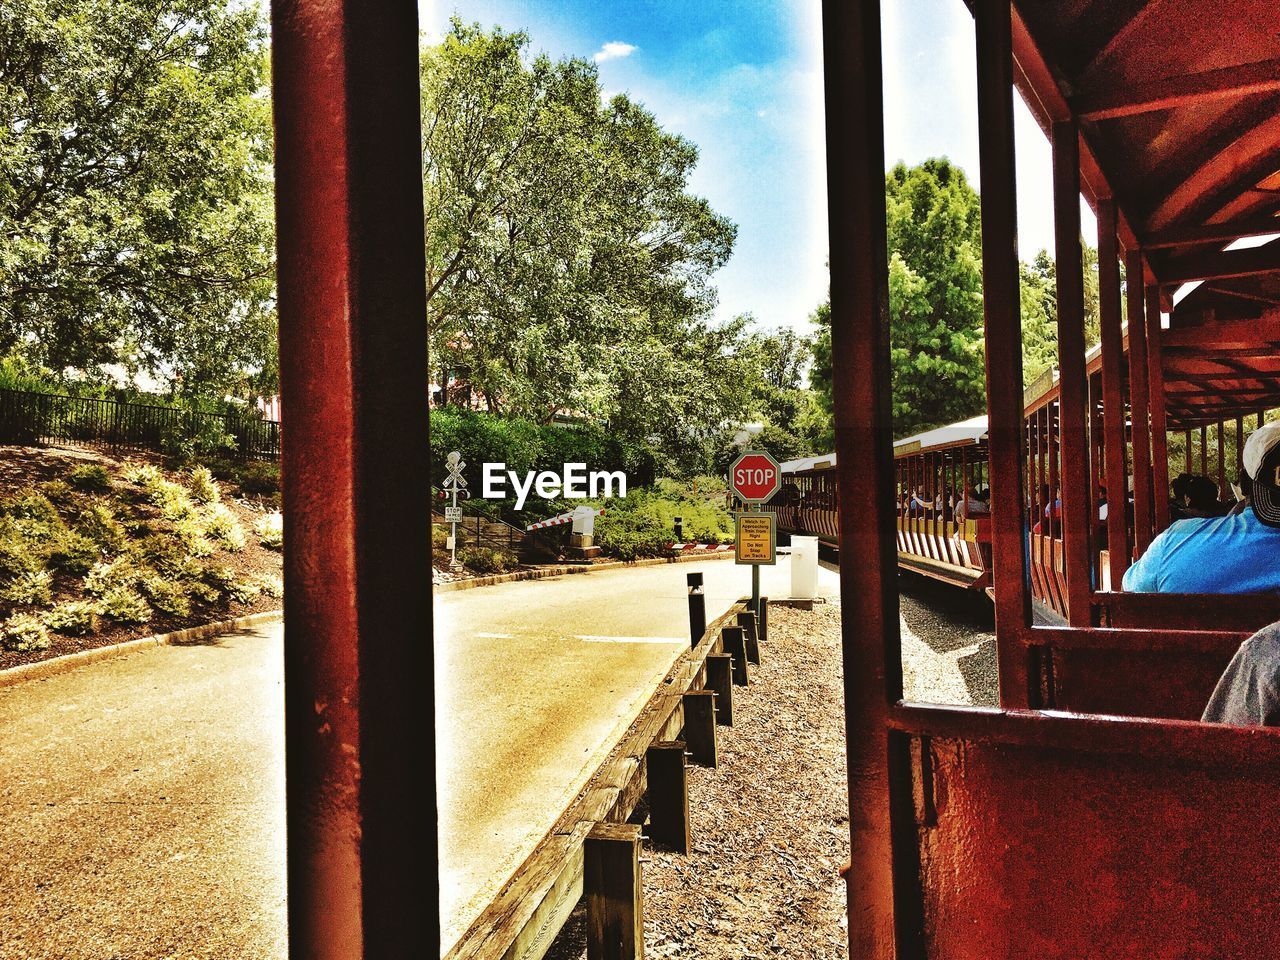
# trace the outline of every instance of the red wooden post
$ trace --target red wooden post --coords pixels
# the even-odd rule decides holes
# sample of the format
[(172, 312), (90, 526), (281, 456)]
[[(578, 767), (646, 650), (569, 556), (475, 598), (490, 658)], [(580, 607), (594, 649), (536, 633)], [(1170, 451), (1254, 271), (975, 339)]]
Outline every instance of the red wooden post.
[(1200, 454), (1200, 475), (1208, 477), (1208, 452), (1207, 427), (1202, 425), (1199, 430)]
[(984, 301), (993, 567), (1001, 703), (1008, 707), (1029, 706), (1038, 693), (1038, 684), (1032, 676), (1022, 638), (1030, 626), (1030, 598), (1025, 548), (1025, 507), (1022, 496), (1024, 463), (1021, 442), (1023, 427), (1020, 291), (1018, 266), (1014, 142), (1012, 28), (1011, 6), (1006, 0), (977, 0), (973, 6), (976, 32), (980, 172), (984, 187), (981, 197)]
[(1215, 428), (1217, 453), (1217, 475), (1218, 495), (1220, 500), (1225, 499), (1226, 495), (1226, 482), (1224, 440), (1224, 421), (1219, 421)]
[(895, 948), (894, 878), (910, 865), (894, 863), (891, 812), (911, 806), (910, 758), (900, 738), (891, 738), (886, 726), (890, 704), (902, 696), (902, 676), (892, 515), (885, 498), (893, 473), (880, 23), (878, 0), (823, 0), (823, 18), (831, 288), (833, 390), (841, 543), (854, 549), (841, 549), (842, 640), (851, 866), (847, 876), (849, 956), (855, 958), (889, 957)]
[[(1152, 484), (1150, 378), (1150, 358), (1141, 305), (1132, 298), (1129, 302), (1131, 310), (1137, 307), (1136, 312), (1130, 314), (1129, 331), (1129, 358), (1134, 490), (1134, 547), (1136, 555), (1141, 555), (1151, 543), (1154, 522)], [(1134, 282), (1141, 282), (1142, 269), (1139, 263), (1136, 273), (1130, 274)]]
[(416, 10), (412, 3), (343, 4), (316, 0), (277, 0), (272, 4), (279, 329), (282, 397), (291, 415), (284, 443), (286, 745), (290, 956), (318, 960), (373, 959), (439, 954), (429, 502), (422, 480), (428, 474), (427, 348)]
[(1091, 511), (1085, 402), (1086, 376), (1080, 207), (1079, 129), (1074, 120), (1055, 122), (1052, 129), (1059, 376), (1059, 434), (1061, 439), (1062, 519), (1069, 620), (1072, 626), (1089, 626), (1090, 562), (1089, 528)]
[(1185, 472), (1189, 474), (1193, 472), (1193, 462), (1192, 433), (1189, 428), (1184, 431), (1185, 453)]
[(1107, 470), (1108, 515), (1106, 520), (1110, 576), (1113, 589), (1118, 590), (1128, 565), (1128, 538), (1126, 521), (1127, 479), (1126, 450), (1126, 406), (1124, 401), (1122, 377), (1123, 343), (1120, 312), (1120, 281), (1117, 248), (1117, 214), (1114, 200), (1099, 200), (1097, 211), (1100, 321), (1101, 334), (1104, 430)]
[(1144, 327), (1148, 363), (1146, 367), (1151, 431), (1151, 465), (1155, 532), (1161, 532), (1170, 525), (1169, 501), (1170, 497), (1168, 448), (1168, 431), (1162, 359), (1162, 332), (1158, 291), (1154, 286), (1146, 289), (1145, 310), (1143, 309), (1141, 280), (1143, 263), (1142, 254), (1134, 252), (1129, 259), (1133, 287), (1130, 302), (1131, 329), (1136, 326)]
[(1235, 426), (1236, 451), (1235, 466), (1238, 481), (1243, 468), (1244, 425), (1243, 416), (1236, 417)]

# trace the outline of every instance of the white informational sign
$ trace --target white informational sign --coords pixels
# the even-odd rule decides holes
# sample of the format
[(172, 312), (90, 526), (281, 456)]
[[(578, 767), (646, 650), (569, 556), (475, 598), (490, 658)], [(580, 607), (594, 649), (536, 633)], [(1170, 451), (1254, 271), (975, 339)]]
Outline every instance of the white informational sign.
[(445, 521), (451, 523), (459, 523), (463, 521), (463, 509), (459, 506), (445, 506), (444, 511)]

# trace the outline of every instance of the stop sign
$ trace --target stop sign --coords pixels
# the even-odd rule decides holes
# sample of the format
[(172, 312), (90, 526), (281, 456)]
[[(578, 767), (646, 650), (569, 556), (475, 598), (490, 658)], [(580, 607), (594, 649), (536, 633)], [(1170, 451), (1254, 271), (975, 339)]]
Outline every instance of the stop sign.
[(781, 484), (779, 464), (770, 454), (760, 451), (746, 451), (733, 462), (729, 472), (729, 481), (731, 489), (738, 498), (749, 503), (762, 503), (774, 495), (780, 488)]

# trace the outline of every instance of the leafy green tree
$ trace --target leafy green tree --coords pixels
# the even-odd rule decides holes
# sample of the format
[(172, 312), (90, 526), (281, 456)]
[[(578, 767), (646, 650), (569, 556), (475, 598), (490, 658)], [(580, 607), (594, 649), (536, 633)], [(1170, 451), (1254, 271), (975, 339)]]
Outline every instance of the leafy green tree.
[(102, 363), (150, 373), (191, 394), (271, 385), (275, 375), (270, 103), (266, 91), (266, 27), (258, 8), (236, 0), (0, 0), (0, 354), (17, 350), (39, 365), (97, 376)]
[(599, 418), (634, 436), (682, 442), (741, 412), (749, 394), (738, 381), (748, 345), (742, 323), (715, 329), (706, 320), (715, 301), (709, 277), (730, 255), (737, 228), (687, 189), (698, 154), (694, 144), (662, 130), (653, 115), (622, 95), (602, 105), (596, 66), (584, 60), (527, 57), (528, 36), (454, 21), (443, 42), (424, 51), (422, 63), (428, 314), (433, 363), (437, 369), (464, 370), (491, 410), (545, 420), (564, 410)]

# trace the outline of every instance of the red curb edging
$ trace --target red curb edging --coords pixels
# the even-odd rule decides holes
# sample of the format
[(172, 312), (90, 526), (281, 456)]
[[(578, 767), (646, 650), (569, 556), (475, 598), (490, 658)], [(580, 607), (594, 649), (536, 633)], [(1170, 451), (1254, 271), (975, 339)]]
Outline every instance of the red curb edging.
[(733, 550), (717, 553), (693, 554), (670, 557), (649, 558), (633, 561), (616, 561), (587, 565), (564, 565), (443, 583), (433, 585), (433, 592), (448, 592), (526, 580), (538, 580), (557, 576), (590, 573), (595, 571), (616, 569), (626, 567), (637, 567), (720, 559), (733, 556)]
[(280, 619), (284, 611), (276, 610), (253, 614), (230, 620), (201, 625), (167, 633), (138, 638), (18, 666), (0, 671), (0, 689), (33, 680), (45, 679), (89, 664), (127, 654), (144, 648), (200, 640), (219, 633), (245, 628)]

